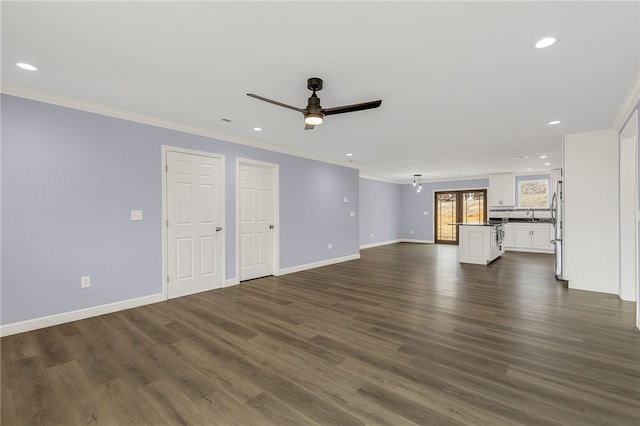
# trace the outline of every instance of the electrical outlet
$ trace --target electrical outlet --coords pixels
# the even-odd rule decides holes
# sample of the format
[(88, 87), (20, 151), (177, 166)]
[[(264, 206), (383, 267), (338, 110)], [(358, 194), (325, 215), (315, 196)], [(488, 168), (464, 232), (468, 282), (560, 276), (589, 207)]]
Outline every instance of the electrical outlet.
[(143, 210), (131, 210), (130, 212), (130, 216), (132, 221), (142, 221), (144, 218), (143, 214)]
[(348, 197), (344, 197), (343, 199), (343, 203), (346, 204), (348, 203)]
[(328, 250), (332, 250), (332, 245), (330, 242), (328, 245)]
[(355, 211), (351, 211), (350, 213), (350, 217), (355, 217)]
[(370, 234), (372, 239), (374, 237), (374, 233), (373, 233)]
[(82, 276), (81, 279), (81, 288), (87, 288), (91, 287), (91, 277), (89, 276)]
[(429, 214), (429, 212), (427, 211), (423, 211), (423, 215), (428, 216)]
[(414, 230), (410, 230), (410, 233), (413, 234), (414, 232)]

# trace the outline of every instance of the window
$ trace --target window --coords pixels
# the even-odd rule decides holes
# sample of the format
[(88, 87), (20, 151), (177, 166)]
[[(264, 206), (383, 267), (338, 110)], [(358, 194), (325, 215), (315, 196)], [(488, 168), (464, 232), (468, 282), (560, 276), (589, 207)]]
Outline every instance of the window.
[(549, 179), (532, 179), (530, 180), (520, 180), (517, 187), (518, 197), (518, 207), (523, 208), (549, 208)]

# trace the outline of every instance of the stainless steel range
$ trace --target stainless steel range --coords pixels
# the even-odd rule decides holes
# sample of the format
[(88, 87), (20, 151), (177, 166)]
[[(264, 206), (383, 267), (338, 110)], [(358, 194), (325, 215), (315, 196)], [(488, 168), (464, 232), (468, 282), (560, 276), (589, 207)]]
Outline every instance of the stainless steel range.
[(503, 244), (505, 236), (505, 233), (504, 224), (499, 224), (495, 226), (496, 232), (496, 244), (499, 246)]

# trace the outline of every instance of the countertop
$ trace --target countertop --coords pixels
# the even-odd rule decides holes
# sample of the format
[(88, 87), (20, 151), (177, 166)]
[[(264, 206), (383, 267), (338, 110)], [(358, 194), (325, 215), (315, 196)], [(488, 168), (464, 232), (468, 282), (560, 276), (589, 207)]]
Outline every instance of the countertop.
[(470, 223), (462, 222), (456, 222), (458, 223), (453, 223), (449, 225), (452, 226), (460, 225), (469, 226), (492, 226), (503, 225), (503, 223), (501, 222), (479, 222), (481, 223), (475, 222)]
[(508, 218), (505, 223), (553, 223), (553, 220), (550, 218), (534, 218), (536, 219), (532, 220), (529, 218)]
[(530, 224), (543, 223), (541, 224), (549, 223), (553, 223), (551, 218), (542, 218), (533, 220), (525, 218), (510, 218), (503, 221), (495, 220), (495, 219), (485, 222), (474, 222), (470, 223), (464, 222), (460, 222), (449, 224), (452, 226), (462, 225), (467, 226), (491, 226), (504, 225), (508, 223), (521, 223)]

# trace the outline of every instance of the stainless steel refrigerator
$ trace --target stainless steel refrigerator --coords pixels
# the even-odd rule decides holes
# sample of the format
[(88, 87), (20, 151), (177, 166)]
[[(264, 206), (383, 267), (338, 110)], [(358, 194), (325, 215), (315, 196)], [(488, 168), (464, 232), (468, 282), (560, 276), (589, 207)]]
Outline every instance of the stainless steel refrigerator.
[(558, 180), (555, 187), (555, 191), (552, 198), (551, 207), (551, 212), (554, 229), (554, 238), (551, 242), (555, 248), (555, 274), (557, 279), (564, 280), (564, 247), (563, 243), (564, 233), (564, 205), (563, 182), (562, 180)]

